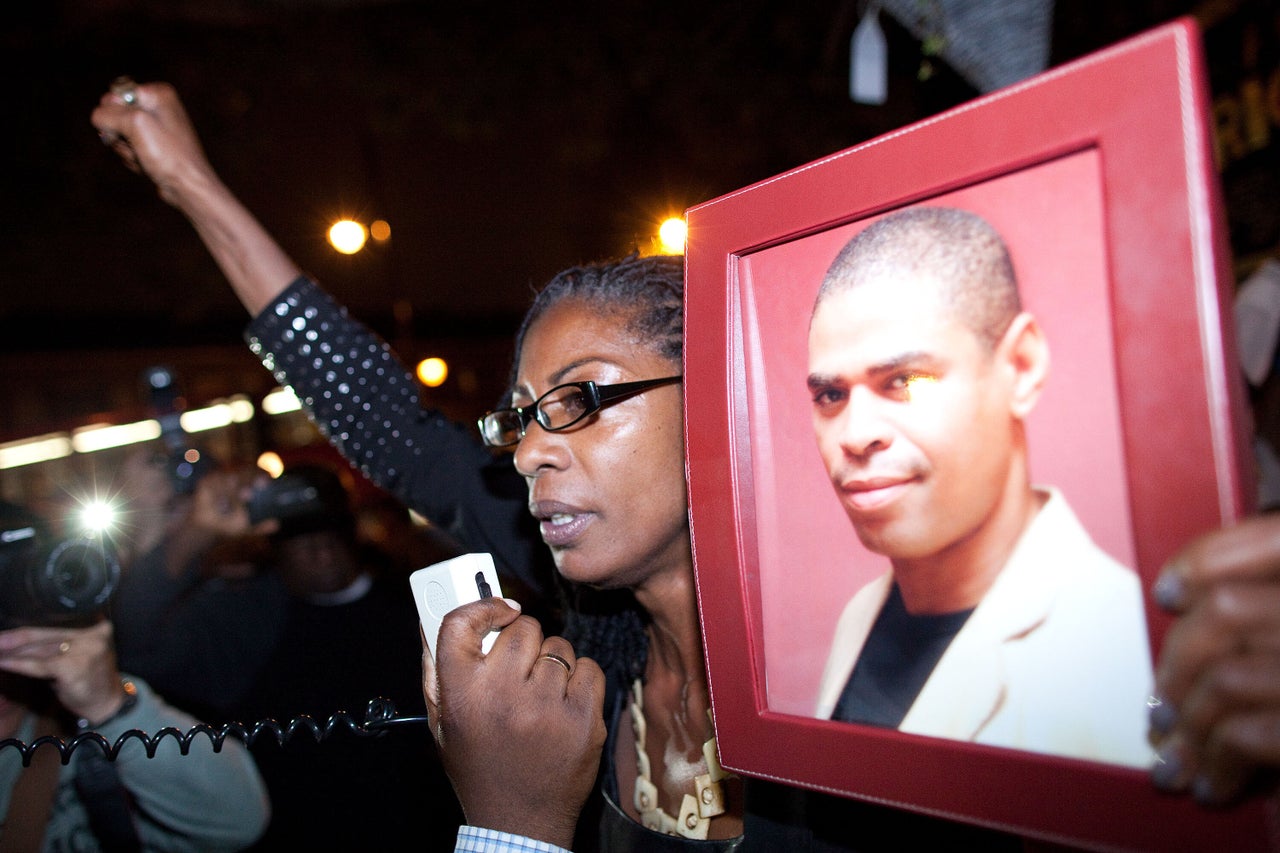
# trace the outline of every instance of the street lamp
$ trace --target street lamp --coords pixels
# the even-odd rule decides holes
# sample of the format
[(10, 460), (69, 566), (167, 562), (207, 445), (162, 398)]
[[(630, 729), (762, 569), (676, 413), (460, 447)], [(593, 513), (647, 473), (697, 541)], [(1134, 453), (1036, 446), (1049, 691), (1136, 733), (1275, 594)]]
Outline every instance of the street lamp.
[(658, 242), (663, 252), (667, 254), (683, 254), (687, 232), (687, 226), (685, 220), (681, 217), (671, 217), (661, 223), (658, 233)]
[(328, 232), (328, 240), (335, 250), (348, 255), (354, 254), (360, 251), (364, 246), (368, 237), (368, 233), (364, 225), (353, 220), (345, 219), (337, 222), (331, 226)]
[(419, 362), (416, 369), (416, 374), (420, 381), (428, 387), (440, 387), (448, 376), (448, 365), (444, 359), (437, 357), (430, 357)]

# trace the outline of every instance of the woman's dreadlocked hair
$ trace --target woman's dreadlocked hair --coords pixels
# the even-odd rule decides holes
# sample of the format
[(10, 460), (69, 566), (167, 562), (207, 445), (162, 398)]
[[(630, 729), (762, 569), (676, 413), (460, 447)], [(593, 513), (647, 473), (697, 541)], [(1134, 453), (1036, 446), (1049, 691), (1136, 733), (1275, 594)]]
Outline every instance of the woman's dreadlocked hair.
[[(684, 280), (683, 259), (679, 256), (639, 256), (634, 254), (619, 260), (581, 265), (561, 271), (538, 292), (517, 333), (510, 386), (514, 387), (525, 337), (535, 322), (553, 306), (570, 299), (590, 306), (601, 313), (625, 318), (626, 328), (641, 342), (678, 364), (683, 356), (683, 316)], [(576, 654), (594, 659), (614, 683), (625, 685), (643, 674), (647, 656), (646, 615), (628, 590), (598, 590), (560, 581), (565, 612), (564, 636), (573, 644)]]
[(683, 260), (681, 256), (640, 256), (633, 254), (620, 260), (594, 263), (568, 268), (557, 274), (538, 292), (516, 335), (511, 386), (515, 379), (525, 338), (530, 328), (547, 310), (565, 300), (580, 301), (604, 313), (627, 317), (628, 329), (641, 341), (649, 343), (656, 353), (679, 363), (683, 354), (683, 307), (684, 289)]

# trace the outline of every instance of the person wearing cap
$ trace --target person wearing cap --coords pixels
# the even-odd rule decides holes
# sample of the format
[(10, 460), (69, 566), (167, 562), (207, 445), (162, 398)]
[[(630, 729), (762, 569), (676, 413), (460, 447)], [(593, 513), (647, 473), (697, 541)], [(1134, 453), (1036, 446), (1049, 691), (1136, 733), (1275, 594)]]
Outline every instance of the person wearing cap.
[[(418, 616), (406, 578), (389, 569), (390, 560), (359, 542), (349, 471), (310, 463), (289, 466), (263, 489), (277, 500), (265, 510), (277, 523), (268, 538), (267, 571), (287, 592), (281, 629), (272, 652), (238, 706), (236, 718), (251, 721), (273, 719), (283, 724), (306, 715), (321, 726), (338, 713), (363, 723), (370, 699), (389, 699), (399, 716), (421, 716), (426, 712), (421, 685), (421, 645)], [(274, 814), (259, 849), (299, 846), (315, 849), (395, 849), (404, 838), (413, 837), (425, 850), (449, 846), (461, 814), (436, 754), (418, 730), (401, 726), (374, 737), (359, 737), (342, 727), (319, 744), (310, 734), (298, 734), (280, 744), (273, 738), (260, 739), (251, 746), (273, 798)], [(433, 802), (439, 819), (419, 823), (414, 818), (425, 799)]]
[(281, 475), (256, 491), (276, 498), (265, 506), (271, 520), (264, 571), (285, 593), (275, 645), (234, 710), (234, 719), (250, 722), (272, 720), (285, 727), (293, 720), (308, 719), (322, 730), (334, 720), (333, 732), (318, 742), (305, 728), (281, 742), (270, 735), (255, 740), (251, 747), (271, 795), (274, 817), (256, 849), (396, 849), (422, 803), (430, 802), (436, 820), (421, 822), (412, 833), (423, 850), (450, 846), (462, 812), (434, 751), (422, 741), (422, 731), (414, 726), (395, 726), (376, 736), (359, 735), (339, 719), (362, 725), (370, 700), (388, 699), (399, 717), (423, 716), (419, 620), (407, 579), (388, 568), (389, 562), (359, 540), (350, 471), (310, 463), (287, 465)]
[(817, 716), (894, 727), (907, 732), (1141, 767), (1149, 767), (1154, 756), (1146, 742), (1146, 714), (1153, 678), (1139, 578), (1096, 546), (1057, 489), (1032, 486), (1024, 421), (1034, 407), (1049, 373), (1049, 347), (1034, 317), (1022, 309), (1008, 252), (995, 229), (971, 211), (919, 206), (888, 215), (853, 237), (830, 265), (817, 298), (810, 327), (808, 383), (818, 446), (836, 493), (864, 547), (889, 558), (892, 569), (857, 592), (840, 617), (820, 688)]
[[(370, 700), (389, 699), (399, 717), (423, 714), (418, 618), (406, 577), (388, 569), (389, 560), (359, 539), (349, 471), (311, 463), (291, 465), (275, 480), (230, 466), (204, 474), (156, 543), (125, 567), (117, 599), (123, 620), (122, 647), (131, 668), (216, 726), (238, 723), (257, 731), (249, 745), (272, 799), (272, 818), (255, 850), (302, 844), (320, 849), (392, 849), (410, 825), (416, 804), (425, 796), (435, 800), (442, 819), (412, 830), (427, 850), (449, 845), (458, 814), (456, 801), (434, 751), (411, 726), (396, 727), (373, 738), (359, 733)], [(127, 496), (163, 492), (165, 480), (143, 456), (117, 479)], [(160, 516), (169, 516), (168, 502), (160, 501)]]

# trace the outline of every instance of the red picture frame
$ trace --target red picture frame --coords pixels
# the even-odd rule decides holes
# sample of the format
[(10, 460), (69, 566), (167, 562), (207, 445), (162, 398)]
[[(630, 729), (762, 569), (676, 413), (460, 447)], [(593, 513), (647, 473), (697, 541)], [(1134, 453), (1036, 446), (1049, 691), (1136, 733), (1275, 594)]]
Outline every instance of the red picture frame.
[[(1253, 496), (1247, 413), (1230, 324), (1231, 266), (1208, 126), (1209, 105), (1199, 30), (1183, 19), (947, 112), (687, 210), (685, 380), (688, 470), (696, 581), (721, 764), (734, 772), (1064, 843), (1112, 848), (1273, 849), (1260, 803), (1213, 811), (1155, 790), (1144, 769), (816, 719), (811, 709), (836, 618), (853, 591), (886, 568), (861, 547), (833, 493), (813, 440), (806, 372), (806, 336), (814, 295), (826, 267), (847, 238), (885, 213), (919, 204), (965, 207), (987, 218), (1009, 245), (1028, 309), (1040, 316), (1054, 354), (1052, 379), (1028, 425), (1033, 476), (1059, 485), (1098, 544), (1136, 572), (1147, 591), (1164, 562), (1193, 537), (1251, 512)], [(1169, 620), (1147, 597), (1144, 615), (1152, 655), (1158, 655)]]

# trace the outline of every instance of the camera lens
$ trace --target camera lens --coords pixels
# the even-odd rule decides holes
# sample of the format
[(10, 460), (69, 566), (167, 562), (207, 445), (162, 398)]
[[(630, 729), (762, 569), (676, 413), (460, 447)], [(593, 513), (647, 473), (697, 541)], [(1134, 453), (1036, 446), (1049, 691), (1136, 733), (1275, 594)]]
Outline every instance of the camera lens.
[(0, 562), (0, 626), (89, 624), (97, 618), (113, 594), (120, 577), (120, 566), (109, 546), (100, 537), (79, 536), (47, 544), (41, 541), (29, 541), (4, 550)]
[(29, 577), (34, 597), (41, 603), (48, 614), (65, 614), (69, 616), (95, 611), (105, 604), (115, 588), (119, 573), (118, 564), (98, 539), (75, 539), (61, 542), (54, 547), (43, 564), (37, 564)]

